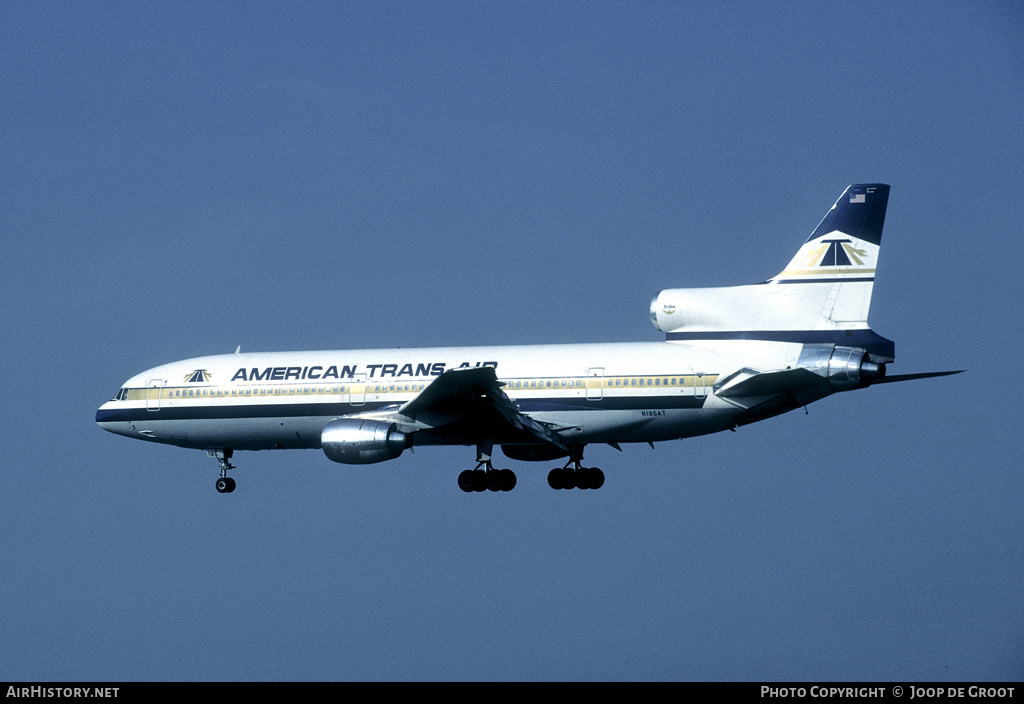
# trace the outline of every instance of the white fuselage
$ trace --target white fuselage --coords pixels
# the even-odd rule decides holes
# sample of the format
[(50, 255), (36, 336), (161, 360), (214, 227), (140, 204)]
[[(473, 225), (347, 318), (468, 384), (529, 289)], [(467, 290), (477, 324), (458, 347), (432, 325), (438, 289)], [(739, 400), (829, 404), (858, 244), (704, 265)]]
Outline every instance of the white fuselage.
[[(418, 395), (445, 371), (468, 367), (493, 366), (504, 391), (523, 414), (558, 431), (567, 442), (652, 442), (705, 434), (731, 428), (746, 409), (714, 394), (714, 382), (742, 369), (775, 370), (796, 366), (803, 344), (748, 340), (724, 341), (584, 344), (521, 346), (422, 348), (230, 354), (195, 358), (156, 367), (129, 379), (115, 397), (97, 410), (97, 421), (104, 429), (127, 436), (191, 448), (252, 450), (320, 447), (323, 426), (341, 416), (393, 411)], [(474, 444), (475, 438), (455, 432), (433, 434), (427, 429), (414, 435), (414, 444)], [(494, 443), (515, 442), (512, 438), (494, 437)]]

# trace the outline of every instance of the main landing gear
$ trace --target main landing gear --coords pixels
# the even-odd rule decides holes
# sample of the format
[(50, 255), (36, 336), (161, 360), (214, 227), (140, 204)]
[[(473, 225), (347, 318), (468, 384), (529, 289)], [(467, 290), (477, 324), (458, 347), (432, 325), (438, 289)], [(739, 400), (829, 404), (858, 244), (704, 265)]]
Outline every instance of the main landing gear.
[(219, 493), (230, 493), (234, 491), (236, 487), (236, 483), (234, 479), (227, 476), (227, 471), (235, 468), (229, 461), (233, 453), (233, 449), (227, 449), (223, 450), (207, 450), (208, 455), (217, 459), (219, 463), (221, 476), (216, 480), (216, 488)]
[[(492, 445), (477, 445), (477, 465), (475, 469), (462, 471), (458, 477), (458, 485), (464, 492), (503, 491), (511, 491), (516, 485), (517, 481), (515, 473), (508, 469), (494, 469), (491, 459)], [(569, 445), (570, 457), (565, 466), (552, 469), (548, 475), (548, 485), (554, 489), (599, 489), (604, 485), (605, 477), (602, 469), (582, 467), (583, 453), (583, 444)]]
[(491, 463), (492, 443), (477, 445), (477, 467), (473, 470), (466, 470), (460, 473), (458, 479), (459, 487), (466, 492), (481, 492), (487, 490), (495, 492), (500, 491), (508, 492), (515, 488), (517, 481), (515, 473), (509, 469), (495, 469)]
[(480, 462), (474, 470), (466, 470), (460, 473), (458, 480), (459, 487), (465, 492), (500, 491), (510, 491), (515, 488), (517, 481), (515, 473), (509, 469), (495, 469), (490, 461)]
[(586, 468), (581, 466), (583, 445), (571, 445), (570, 450), (570, 458), (563, 468), (556, 467), (548, 473), (548, 484), (553, 489), (598, 489), (603, 486), (605, 479), (603, 471), (598, 468)]

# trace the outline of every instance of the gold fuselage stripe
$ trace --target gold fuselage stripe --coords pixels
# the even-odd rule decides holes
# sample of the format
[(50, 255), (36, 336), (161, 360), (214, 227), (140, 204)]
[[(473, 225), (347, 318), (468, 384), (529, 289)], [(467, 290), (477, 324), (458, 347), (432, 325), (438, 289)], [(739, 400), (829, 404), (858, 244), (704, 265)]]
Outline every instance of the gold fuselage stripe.
[[(326, 385), (322, 384), (238, 385), (194, 384), (186, 386), (161, 386), (129, 388), (125, 401), (145, 401), (198, 398), (231, 398), (260, 396), (279, 397), (314, 396), (369, 393), (377, 394), (418, 393), (427, 387), (429, 382), (383, 382), (374, 381)], [(512, 397), (522, 392), (586, 389), (679, 389), (710, 388), (718, 378), (718, 374), (687, 374), (683, 375), (661, 375), (539, 378), (521, 378), (501, 380), (503, 390)]]
[(787, 270), (780, 273), (775, 278), (786, 276), (818, 276), (831, 278), (835, 278), (847, 276), (861, 276), (869, 274), (874, 275), (877, 270), (873, 268), (828, 270), (823, 271), (822, 268), (811, 269)]

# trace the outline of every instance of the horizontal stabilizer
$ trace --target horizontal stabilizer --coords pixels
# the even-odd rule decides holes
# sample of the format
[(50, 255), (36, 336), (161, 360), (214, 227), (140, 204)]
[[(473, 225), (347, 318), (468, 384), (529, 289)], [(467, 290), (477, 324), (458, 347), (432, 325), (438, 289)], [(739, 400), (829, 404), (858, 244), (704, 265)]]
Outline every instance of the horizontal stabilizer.
[(928, 378), (932, 378), (958, 374), (962, 373), (967, 370), (957, 370), (951, 371), (929, 372), (897, 375), (887, 375), (874, 381), (873, 384), (889, 383)]

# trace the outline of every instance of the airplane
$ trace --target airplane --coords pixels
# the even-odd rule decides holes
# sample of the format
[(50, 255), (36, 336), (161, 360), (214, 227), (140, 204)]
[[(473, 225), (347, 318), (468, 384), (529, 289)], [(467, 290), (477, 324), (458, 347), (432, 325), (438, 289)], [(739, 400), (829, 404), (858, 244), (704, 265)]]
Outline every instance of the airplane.
[(665, 334), (665, 341), (647, 342), (244, 353), (200, 357), (158, 366), (131, 377), (95, 414), (102, 429), (136, 439), (202, 450), (219, 462), (218, 492), (231, 493), (237, 485), (228, 474), (235, 451), (282, 449), (321, 449), (330, 461), (359, 466), (397, 459), (407, 449), (430, 445), (460, 445), (476, 447), (476, 467), (458, 473), (458, 486), (466, 492), (511, 491), (518, 481), (513, 470), (493, 467), (494, 445), (513, 460), (547, 462), (568, 458), (548, 472), (548, 485), (555, 489), (599, 489), (606, 481), (602, 469), (583, 466), (583, 448), (589, 444), (655, 443), (729, 430), (797, 409), (833, 394), (880, 384), (957, 374), (964, 370), (887, 375), (886, 365), (895, 360), (895, 344), (872, 331), (867, 322), (890, 186), (878, 183), (849, 185), (781, 273), (761, 283), (726, 287), (666, 289), (653, 298), (649, 312), (654, 327)]

